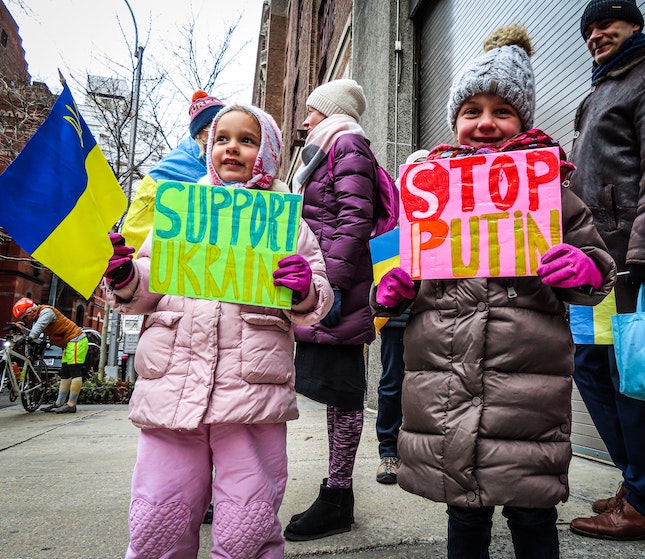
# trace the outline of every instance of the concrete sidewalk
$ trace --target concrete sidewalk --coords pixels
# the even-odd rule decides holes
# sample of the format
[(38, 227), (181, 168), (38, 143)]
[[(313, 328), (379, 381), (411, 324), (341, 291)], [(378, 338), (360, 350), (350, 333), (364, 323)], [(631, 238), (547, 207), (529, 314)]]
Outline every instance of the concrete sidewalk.
[[(18, 403), (10, 405), (3, 398), (0, 411), (0, 475), (2, 502), (0, 509), (0, 559), (121, 559), (128, 544), (127, 522), (130, 478), (135, 458), (138, 430), (127, 420), (127, 406), (81, 406), (75, 415), (58, 415), (39, 412), (27, 414)], [(285, 558), (332, 556), (339, 558), (359, 557), (367, 559), (422, 558), (445, 558), (446, 521), (445, 506), (411, 495), (394, 486), (386, 486), (375, 483), (375, 472), (378, 462), (373, 413), (367, 412), (354, 478), (356, 523), (351, 532), (309, 542), (287, 542)], [(613, 494), (619, 481), (618, 470), (604, 464), (576, 457), (571, 464), (571, 499), (559, 507), (562, 559), (619, 556), (626, 559), (645, 557), (645, 542), (611, 542), (578, 537), (569, 532), (568, 523), (573, 517), (591, 514), (590, 503), (596, 498)], [(293, 514), (305, 510), (317, 495), (319, 485), (327, 470), (327, 448), (325, 407), (300, 398), (301, 419), (289, 423), (289, 480), (280, 516), (284, 526)], [(513, 558), (512, 547), (504, 519), (496, 512), (491, 558)], [(199, 559), (209, 559), (210, 526), (203, 526)]]

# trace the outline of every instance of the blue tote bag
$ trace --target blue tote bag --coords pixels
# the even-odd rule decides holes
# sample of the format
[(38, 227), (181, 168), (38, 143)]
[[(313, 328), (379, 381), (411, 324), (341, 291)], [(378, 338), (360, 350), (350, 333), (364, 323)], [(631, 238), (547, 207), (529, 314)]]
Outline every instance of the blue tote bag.
[(645, 401), (645, 284), (641, 284), (638, 294), (636, 312), (632, 314), (618, 314), (611, 317), (615, 351), (620, 379), (620, 392), (626, 396)]

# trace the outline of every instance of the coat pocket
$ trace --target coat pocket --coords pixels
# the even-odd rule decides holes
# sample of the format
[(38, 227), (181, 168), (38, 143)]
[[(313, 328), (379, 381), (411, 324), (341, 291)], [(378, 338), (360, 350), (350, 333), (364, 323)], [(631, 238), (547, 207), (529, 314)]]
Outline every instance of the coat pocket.
[(242, 313), (242, 351), (241, 374), (243, 380), (253, 384), (283, 384), (293, 380), (295, 372), (293, 355), (294, 351), (294, 339), (290, 322), (285, 318), (279, 316), (254, 313)]
[(183, 313), (171, 311), (152, 312), (145, 320), (146, 329), (141, 336), (135, 356), (135, 369), (140, 377), (152, 379), (159, 378), (165, 374), (169, 366), (176, 341), (177, 324)]

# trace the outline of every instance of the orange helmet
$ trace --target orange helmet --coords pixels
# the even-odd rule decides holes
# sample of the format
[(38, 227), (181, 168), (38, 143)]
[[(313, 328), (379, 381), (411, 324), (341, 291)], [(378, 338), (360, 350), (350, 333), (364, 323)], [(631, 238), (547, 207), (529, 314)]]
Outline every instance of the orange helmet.
[(12, 312), (15, 317), (19, 318), (25, 314), (31, 314), (35, 305), (34, 300), (25, 297), (20, 299), (14, 304)]

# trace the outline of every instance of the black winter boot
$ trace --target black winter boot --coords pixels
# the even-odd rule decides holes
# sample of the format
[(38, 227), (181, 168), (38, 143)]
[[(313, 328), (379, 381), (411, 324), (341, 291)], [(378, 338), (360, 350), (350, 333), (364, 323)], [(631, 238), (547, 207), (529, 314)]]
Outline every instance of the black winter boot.
[(285, 539), (291, 541), (305, 541), (317, 539), (351, 530), (351, 525), (354, 521), (353, 513), (354, 499), (352, 488), (343, 489), (339, 488), (327, 488), (325, 479), (320, 487), (320, 492), (318, 497), (307, 511), (294, 516), (284, 531)]
[[(353, 491), (353, 481), (350, 481), (350, 488), (345, 490), (346, 492), (344, 496), (344, 505), (349, 507), (351, 514), (351, 524), (355, 523), (354, 512), (354, 505), (355, 501)], [(309, 509), (308, 510), (297, 514), (293, 515), (290, 520), (291, 523), (296, 521), (307, 513)], [(327, 485), (328, 478), (324, 478), (322, 482), (322, 487), (326, 487)]]

